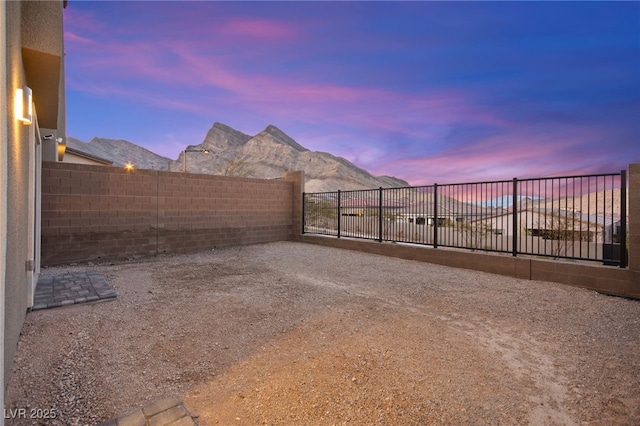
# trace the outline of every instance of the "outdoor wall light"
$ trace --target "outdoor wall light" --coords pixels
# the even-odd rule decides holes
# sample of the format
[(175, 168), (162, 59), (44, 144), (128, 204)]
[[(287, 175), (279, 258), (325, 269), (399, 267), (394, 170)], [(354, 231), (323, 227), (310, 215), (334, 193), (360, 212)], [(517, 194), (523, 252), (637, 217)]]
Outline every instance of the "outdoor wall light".
[(28, 125), (32, 123), (32, 117), (33, 113), (32, 104), (32, 91), (29, 87), (25, 86), (22, 88), (17, 88), (14, 103), (14, 110), (16, 118), (24, 124)]
[(134, 169), (134, 167), (133, 163), (129, 162), (128, 161), (125, 165), (126, 172), (127, 171), (133, 171)]
[(63, 143), (63, 138), (59, 137), (57, 138), (56, 139), (56, 144), (57, 148), (58, 160), (59, 162), (63, 162), (65, 153), (66, 153), (66, 143)]

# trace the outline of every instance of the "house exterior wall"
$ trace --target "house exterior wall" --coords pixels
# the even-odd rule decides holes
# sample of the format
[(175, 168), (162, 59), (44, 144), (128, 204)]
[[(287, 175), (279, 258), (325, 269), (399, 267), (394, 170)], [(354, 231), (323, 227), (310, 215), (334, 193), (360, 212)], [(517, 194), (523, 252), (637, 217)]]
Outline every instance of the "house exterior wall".
[[(600, 243), (604, 242), (604, 227), (601, 225), (597, 225), (577, 219), (572, 219), (569, 213), (561, 213), (556, 217), (549, 213), (539, 212), (532, 210), (518, 211), (518, 233), (523, 235), (525, 230), (535, 229), (555, 231), (575, 231), (577, 237), (582, 231), (583, 238), (587, 239), (587, 235), (591, 236), (591, 242), (595, 242)], [(493, 230), (501, 230), (500, 235), (509, 236), (513, 236), (513, 215), (510, 213), (502, 215), (478, 220), (473, 223), (483, 224)]]
[[(63, 65), (62, 1), (2, 2), (1, 32), (2, 62), (2, 155), (0, 200), (2, 204), (0, 236), (2, 240), (1, 290), (2, 297), (0, 305), (3, 324), (0, 339), (2, 343), (2, 396), (11, 371), (15, 352), (37, 274), (38, 255), (37, 234), (39, 227), (36, 223), (37, 214), (38, 184), (36, 180), (40, 150), (37, 116), (34, 112), (33, 123), (26, 125), (17, 120), (13, 107), (17, 88), (39, 84), (39, 90), (32, 95), (36, 111), (54, 120), (52, 126), (60, 136), (64, 136), (64, 94), (60, 94), (60, 89), (64, 88)], [(54, 69), (45, 66), (34, 59), (48, 57), (58, 66)], [(42, 76), (44, 80), (33, 77)]]
[[(0, 155), (0, 387), (0, 405), (4, 408), (4, 398), (5, 382), (4, 369), (5, 359), (4, 355), (5, 347), (4, 341), (5, 331), (4, 308), (6, 304), (5, 290), (6, 280), (6, 257), (7, 241), (6, 237), (7, 227), (6, 217), (7, 209), (7, 167), (8, 167), (6, 155)], [(8, 109), (9, 101), (7, 94), (7, 75), (8, 67), (2, 65), (0, 72), (0, 152), (5, 153), (8, 151), (8, 122), (10, 118), (10, 113)], [(0, 56), (6, 64), (7, 60), (7, 33), (6, 10), (6, 2), (0, 0)], [(0, 426), (4, 423), (4, 419), (0, 419)]]
[[(40, 111), (39, 115), (56, 118), (49, 123), (41, 119), (41, 125), (54, 133), (56, 137), (66, 138), (66, 105), (64, 47), (63, 16), (63, 0), (57, 0), (31, 1), (20, 1), (21, 7), (21, 22), (22, 54), (27, 60), (29, 68), (28, 72), (35, 81), (26, 81), (30, 86), (43, 85), (39, 80), (45, 80), (48, 87), (39, 87), (44, 93), (35, 93), (34, 87), (34, 101)], [(51, 69), (54, 65), (58, 69)]]
[(127, 171), (121, 168), (62, 163), (44, 162), (42, 175), (42, 265), (48, 265), (121, 258), (201, 250), (224, 246), (250, 244), (290, 239), (294, 231), (293, 196), (294, 187), (300, 187), (301, 174), (291, 174), (284, 180), (267, 180), (146, 170)]
[[(29, 162), (28, 153), (29, 130), (32, 125), (26, 126), (16, 120), (11, 109), (7, 123), (7, 143), (6, 158), (7, 162), (6, 223), (5, 282), (3, 312), (5, 324), (4, 335), (4, 373), (5, 383), (9, 378), (13, 359), (27, 308), (27, 289), (28, 291), (26, 264), (28, 253), (28, 241), (25, 237), (28, 233), (28, 220), (27, 222), (29, 183), (28, 166)], [(13, 107), (16, 88), (26, 85), (26, 79), (21, 56), (21, 2), (6, 2), (7, 56), (7, 94), (9, 109)]]
[[(501, 235), (509, 237), (513, 235), (513, 214), (508, 213), (498, 216), (493, 216), (486, 219), (480, 219), (471, 223), (485, 226), (493, 230), (497, 230), (501, 231)], [(518, 219), (519, 223), (524, 223), (522, 222), (523, 216), (523, 212), (518, 213)], [(520, 228), (517, 232), (521, 232)]]

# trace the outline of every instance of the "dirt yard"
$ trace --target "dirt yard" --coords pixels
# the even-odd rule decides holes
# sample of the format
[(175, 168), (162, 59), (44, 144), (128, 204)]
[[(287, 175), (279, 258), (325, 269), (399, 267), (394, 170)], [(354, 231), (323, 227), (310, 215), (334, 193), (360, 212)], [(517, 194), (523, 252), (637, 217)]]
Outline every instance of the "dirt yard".
[(111, 264), (85, 265), (45, 269), (44, 275), (88, 268), (100, 271), (120, 293), (116, 301), (28, 313), (6, 399), (6, 408), (54, 408), (58, 418), (40, 423), (50, 425), (91, 425), (167, 396), (181, 398), (199, 425), (291, 424), (420, 425), (439, 424), (640, 425), (640, 302), (550, 283), (519, 280), (489, 274), (291, 242), (284, 242)]

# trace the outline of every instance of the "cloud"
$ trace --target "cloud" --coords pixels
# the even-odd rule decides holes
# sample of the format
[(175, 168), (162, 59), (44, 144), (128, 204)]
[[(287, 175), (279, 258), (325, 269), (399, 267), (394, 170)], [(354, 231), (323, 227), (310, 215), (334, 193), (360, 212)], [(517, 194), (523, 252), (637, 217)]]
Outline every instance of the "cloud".
[[(150, 12), (145, 3), (125, 2), (115, 9), (101, 10), (100, 19), (89, 12), (75, 10), (71, 2), (65, 16), (68, 88), (100, 99), (121, 100), (123, 109), (136, 109), (136, 113), (199, 117), (202, 124), (220, 121), (258, 129), (274, 123), (309, 148), (344, 156), (376, 174), (394, 174), (414, 182), (530, 176), (574, 170), (587, 171), (616, 165), (632, 156), (640, 131), (636, 118), (639, 106), (637, 76), (613, 55), (595, 70), (584, 65), (589, 58), (602, 58), (602, 49), (590, 41), (598, 36), (563, 38), (564, 26), (551, 39), (538, 36), (539, 29), (531, 27), (511, 38), (509, 32), (523, 25), (520, 20), (485, 37), (486, 24), (474, 18), (473, 41), (468, 34), (447, 35), (453, 24), (426, 26), (432, 14), (415, 20), (396, 12), (394, 19), (404, 16), (409, 22), (388, 20), (384, 10), (392, 5), (350, 5), (341, 10), (351, 13), (333, 19), (321, 6), (263, 5), (253, 7), (217, 2), (189, 3), (189, 7), (160, 3)], [(450, 9), (446, 3), (428, 7), (437, 15)], [(558, 57), (558, 42), (562, 47), (563, 67), (548, 59)], [(602, 146), (615, 143), (621, 153)], [(617, 43), (608, 38), (606, 53)], [(377, 21), (368, 14), (373, 7), (377, 12)], [(572, 49), (573, 42), (580, 42), (581, 49)], [(403, 9), (413, 9), (413, 4), (403, 4)], [(637, 41), (631, 51), (637, 53)]]
[[(456, 146), (445, 149), (434, 155), (396, 159), (386, 165), (386, 172), (401, 173), (413, 183), (425, 184), (440, 183), (457, 183), (475, 181), (509, 179), (513, 177), (526, 178), (575, 174), (602, 172), (615, 172), (626, 166), (625, 159), (618, 155), (607, 155), (599, 142), (606, 132), (594, 126), (570, 127), (548, 131), (534, 127), (524, 126), (499, 135), (487, 137), (461, 146)], [(594, 158), (599, 158), (600, 167), (596, 170), (590, 162)], [(379, 168), (385, 167), (379, 163)]]
[[(161, 43), (148, 43), (144, 41), (94, 40), (83, 38), (81, 43), (71, 35), (69, 50), (82, 49), (80, 58), (70, 58), (76, 71), (71, 73), (70, 83), (75, 89), (91, 92), (98, 96), (119, 95), (182, 110), (186, 112), (213, 110), (210, 99), (223, 100), (226, 105), (244, 106), (247, 110), (266, 112), (275, 119), (289, 116), (292, 110), (296, 111), (303, 121), (336, 122), (347, 119), (354, 124), (375, 129), (378, 134), (413, 134), (414, 138), (428, 136), (432, 132), (411, 124), (423, 122), (438, 126), (447, 125), (463, 117), (467, 120), (503, 124), (485, 109), (474, 108), (462, 91), (432, 91), (428, 93), (406, 93), (378, 88), (317, 82), (314, 75), (300, 75), (293, 78), (287, 75), (261, 73), (260, 67), (242, 67), (235, 63), (233, 56), (220, 56), (200, 51), (200, 46), (181, 40), (172, 40)], [(269, 32), (272, 24), (263, 24), (260, 28)], [(184, 102), (174, 100), (185, 95), (189, 95)], [(201, 90), (192, 96), (191, 88)], [(151, 95), (145, 96), (141, 93), (145, 90)]]
[(281, 40), (289, 40), (297, 35), (298, 31), (288, 22), (277, 21), (264, 19), (248, 19), (236, 18), (225, 22), (215, 30), (217, 32), (224, 35), (240, 36), (254, 38), (262, 41), (266, 39), (274, 41)]
[[(565, 169), (564, 160), (557, 162), (558, 154), (582, 144), (582, 156), (588, 159), (591, 153), (574, 131), (544, 133), (538, 128), (523, 130), (522, 117), (507, 118), (496, 106), (478, 106), (477, 93), (461, 90), (429, 90), (419, 93), (409, 93), (378, 88), (334, 84), (262, 74), (258, 70), (237, 68), (230, 59), (200, 55), (195, 47), (174, 41), (161, 47), (150, 47), (141, 42), (125, 44), (117, 42), (103, 47), (104, 58), (88, 58), (83, 65), (96, 71), (81, 84), (73, 81), (69, 86), (103, 97), (119, 97), (151, 106), (212, 117), (219, 116), (219, 107), (242, 114), (252, 112), (276, 124), (302, 122), (322, 128), (321, 133), (342, 129), (335, 137), (313, 138), (299, 142), (345, 157), (377, 174), (393, 174), (417, 183), (432, 183), (447, 177), (465, 181), (478, 179), (541, 175)], [(115, 80), (95, 78), (106, 64), (123, 72)], [(557, 137), (572, 133), (572, 143), (556, 143)], [(123, 83), (126, 78), (146, 82), (142, 87)], [(174, 57), (173, 63), (160, 67), (167, 55)], [(163, 90), (149, 90), (150, 82)], [(493, 136), (483, 138), (479, 128)], [(296, 119), (290, 119), (292, 110), (296, 112)]]

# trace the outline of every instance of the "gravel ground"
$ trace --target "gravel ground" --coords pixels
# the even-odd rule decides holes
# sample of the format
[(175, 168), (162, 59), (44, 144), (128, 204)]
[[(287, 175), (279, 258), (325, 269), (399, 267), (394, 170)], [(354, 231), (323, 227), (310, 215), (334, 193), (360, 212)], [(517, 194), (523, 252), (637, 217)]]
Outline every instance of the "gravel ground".
[(6, 399), (6, 409), (55, 409), (56, 418), (38, 421), (8, 420), (6, 424), (91, 425), (170, 395), (182, 399), (199, 425), (256, 424), (550, 424), (640, 424), (640, 301), (611, 297), (576, 288), (292, 242), (281, 242), (119, 263), (48, 268), (42, 274), (88, 269), (100, 271), (119, 292), (117, 301), (32, 312), (27, 315)]

